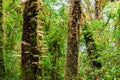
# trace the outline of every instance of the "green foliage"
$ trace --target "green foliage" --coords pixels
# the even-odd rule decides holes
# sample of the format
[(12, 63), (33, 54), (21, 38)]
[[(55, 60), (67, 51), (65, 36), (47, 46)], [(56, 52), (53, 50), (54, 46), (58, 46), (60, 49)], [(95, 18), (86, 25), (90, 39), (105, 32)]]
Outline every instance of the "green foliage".
[[(3, 8), (4, 6), (4, 23), (6, 34), (6, 38), (5, 53), (5, 63), (6, 75), (6, 79), (4, 80), (19, 80), (20, 78), (20, 51), (21, 53), (20, 49), (21, 45), (20, 47), (21, 43), (21, 35), (22, 31), (21, 33), (22, 19), (22, 9), (21, 2), (19, 1), (5, 0), (3, 6), (4, 4)], [(15, 10), (18, 10), (19, 8), (20, 13), (19, 13)]]
[(82, 38), (83, 34), (82, 28), (81, 31), (81, 38), (82, 44), (81, 42), (81, 47), (84, 47), (84, 50), (81, 51), (79, 57), (80, 55), (79, 62), (80, 62), (79, 69), (79, 75), (86, 79), (87, 80), (92, 79), (92, 77), (95, 73), (96, 75), (98, 80), (119, 80), (120, 75), (119, 71), (120, 67), (120, 61), (119, 63), (120, 59), (119, 48), (120, 48), (119, 43), (120, 42), (119, 39), (120, 34), (119, 31), (120, 33), (119, 14), (120, 14), (119, 10), (120, 6), (119, 8), (119, 2), (115, 2), (113, 3), (108, 3), (105, 8), (104, 11), (105, 11), (104, 14), (103, 20), (94, 20), (87, 22), (88, 26), (88, 30), (91, 32), (93, 37), (95, 41), (95, 43), (97, 46), (97, 52), (101, 55), (98, 59), (101, 63), (102, 61), (102, 68), (98, 70), (92, 71), (92, 67), (91, 69), (88, 59), (87, 61), (87, 55), (88, 57), (86, 50), (84, 38)]
[[(50, 71), (56, 70), (55, 71), (55, 72), (57, 75), (57, 80), (59, 80), (63, 79), (64, 73), (63, 75), (64, 71), (64, 67), (63, 69), (64, 65), (64, 60), (66, 48), (66, 43), (65, 45), (66, 41), (67, 28), (68, 12), (65, 12), (66, 8), (67, 7), (63, 4), (58, 10), (52, 7), (58, 2), (56, 2), (52, 3), (52, 0), (49, 4), (48, 1), (49, 0), (45, 0), (44, 3), (44, 7), (43, 11), (44, 15), (42, 14), (40, 15), (40, 19), (41, 19), (45, 22), (41, 24), (43, 25), (41, 26), (44, 26), (45, 38), (46, 41), (48, 46), (48, 52), (47, 54), (43, 54), (43, 56), (48, 56), (42, 59), (42, 61), (43, 67), (47, 67), (47, 70), (50, 72), (44, 71), (43, 70), (44, 76), (42, 76), (47, 78), (45, 79), (50, 79), (51, 77), (51, 75), (53, 75)], [(54, 60), (58, 61), (54, 64)]]
[[(102, 68), (98, 70), (93, 71), (93, 70), (88, 59), (88, 54), (86, 50), (86, 46), (85, 41), (83, 35), (83, 25), (80, 30), (80, 35), (79, 64), (79, 69), (78, 77), (82, 80), (92, 80), (93, 75), (96, 75), (98, 78), (98, 80), (120, 80), (120, 44), (120, 15), (120, 8), (119, 1), (117, 2), (112, 2), (114, 3), (107, 2), (107, 3), (104, 9), (103, 18), (102, 20), (92, 20), (87, 22), (88, 26), (88, 30), (92, 33), (92, 36), (95, 41), (98, 53), (101, 56), (97, 59), (102, 63)], [(43, 43), (45, 40), (45, 45), (42, 46), (46, 48), (49, 50), (42, 54), (42, 61), (40, 61), (40, 65), (41, 63), (43, 68), (42, 73), (42, 77), (40, 77), (40, 80), (41, 80), (41, 78), (44, 80), (50, 80), (51, 78), (51, 71), (54, 70), (57, 75), (57, 80), (63, 80), (64, 74), (64, 67), (66, 48), (66, 44), (68, 20), (68, 15), (69, 17), (68, 10), (68, 6), (69, 2), (65, 1), (66, 2), (62, 2), (62, 0), (43, 0), (43, 4), (41, 1), (42, 6), (41, 4), (40, 8), (41, 7), (39, 15), (39, 22), (42, 27), (43, 27), (42, 31), (44, 32), (45, 39), (44, 37)], [(4, 0), (4, 23), (6, 35), (5, 55), (5, 59), (6, 79), (4, 80), (19, 80), (20, 78), (20, 64), (21, 56), (20, 58), (21, 50), (21, 46), (22, 26), (22, 19), (23, 3), (20, 2), (20, 0)], [(54, 66), (53, 63), (56, 59), (56, 64)]]

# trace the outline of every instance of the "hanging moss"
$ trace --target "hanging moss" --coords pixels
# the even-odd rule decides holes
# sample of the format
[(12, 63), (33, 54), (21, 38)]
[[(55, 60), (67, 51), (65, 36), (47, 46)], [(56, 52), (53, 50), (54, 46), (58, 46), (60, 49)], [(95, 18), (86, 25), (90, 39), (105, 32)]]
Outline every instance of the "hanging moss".
[(23, 27), (22, 42), (22, 60), (21, 58), (22, 64), (21, 63), (22, 67), (22, 80), (37, 80), (38, 74), (37, 76), (38, 71), (37, 73), (38, 68), (39, 54), (37, 42), (37, 29), (38, 21), (37, 23), (38, 15), (38, 0), (30, 0), (26, 2), (25, 3), (24, 15), (23, 18), (24, 18), (23, 23)]

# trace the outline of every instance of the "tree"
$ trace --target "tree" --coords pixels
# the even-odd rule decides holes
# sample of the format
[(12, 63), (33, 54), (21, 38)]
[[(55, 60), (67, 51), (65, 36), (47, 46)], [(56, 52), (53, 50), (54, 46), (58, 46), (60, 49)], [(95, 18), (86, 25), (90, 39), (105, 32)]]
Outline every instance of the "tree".
[[(95, 25), (90, 25), (89, 22), (92, 24), (93, 23), (89, 20), (93, 20), (93, 17), (88, 18), (90, 17), (87, 16), (93, 14), (93, 12), (88, 13), (87, 15), (83, 16), (83, 21), (81, 22), (84, 22), (83, 28), (82, 31), (83, 29), (83, 34), (86, 46), (86, 49), (88, 54), (87, 58), (88, 56), (88, 60), (91, 66), (92, 70), (93, 74), (94, 73), (92, 76), (91, 73), (87, 73), (91, 75), (91, 78), (93, 80), (94, 80), (98, 79), (99, 75), (98, 77), (99, 74), (95, 71), (101, 68), (102, 66), (101, 62), (99, 61), (98, 60), (98, 59), (100, 56), (98, 53), (99, 50), (97, 48), (94, 37), (93, 38), (93, 33), (91, 32), (90, 27), (94, 28), (92, 27)], [(101, 16), (100, 17), (101, 9), (102, 9), (100, 3), (101, 2), (97, 0), (93, 0), (95, 1), (95, 18), (97, 23), (97, 20), (100, 20)], [(88, 5), (90, 6), (88, 6), (87, 6), (87, 10), (85, 11), (91, 11), (90, 4), (87, 3), (87, 5)], [(84, 12), (83, 10), (83, 14), (87, 14)]]
[(0, 1), (0, 80), (3, 80), (5, 75), (5, 71), (4, 62), (4, 48), (5, 50), (4, 45), (5, 47), (4, 40), (4, 36), (5, 38), (4, 33), (3, 20), (3, 9), (2, 5), (3, 1), (1, 0)]
[[(66, 44), (64, 44), (66, 41), (67, 26), (68, 10), (66, 9), (66, 5), (62, 2), (64, 1), (52, 1), (44, 0), (43, 3), (44, 7), (43, 12), (40, 16), (42, 21), (43, 21), (42, 26), (44, 26), (44, 30), (45, 36), (44, 35), (46, 42), (46, 46), (48, 49), (48, 51), (44, 53), (43, 53), (42, 57), (43, 55), (42, 62), (42, 79), (49, 80), (59, 80), (63, 79), (64, 66), (65, 65), (61, 63), (63, 63), (65, 58), (64, 57), (65, 54), (64, 54), (66, 50), (65, 47), (66, 49)], [(54, 8), (58, 5), (59, 9)], [(48, 56), (46, 57), (43, 56)], [(55, 7), (53, 7), (54, 5)]]
[(87, 27), (89, 26), (86, 24), (84, 26), (83, 32), (84, 30), (84, 38), (86, 43), (88, 55), (88, 59), (89, 59), (91, 64), (93, 68), (101, 68), (101, 66), (102, 66), (100, 62), (99, 62), (94, 59), (97, 59), (99, 55), (98, 56), (96, 45), (94, 40), (92, 36), (92, 34), (88, 29)]
[(22, 68), (21, 66), (22, 72), (22, 80), (36, 80), (37, 78), (38, 63), (39, 59), (39, 53), (37, 43), (37, 27), (38, 21), (37, 23), (38, 9), (38, 0), (29, 0), (25, 2), (25, 6), (23, 18), (24, 18), (23, 23), (23, 27), (22, 42), (22, 55), (21, 59), (22, 65), (21, 63)]
[[(100, 62), (96, 61), (97, 58), (98, 60), (99, 54), (98, 56), (96, 45), (94, 40), (93, 37), (92, 33), (90, 32), (88, 28), (88, 24), (86, 23), (84, 26), (83, 30), (84, 34), (84, 37), (86, 44), (88, 55), (88, 59), (89, 59), (91, 64), (93, 68), (101, 68), (102, 66)], [(100, 9), (100, 4), (99, 6), (100, 2), (97, 0), (95, 0), (95, 17), (96, 19), (100, 19), (100, 11), (102, 11), (98, 9)]]
[(70, 10), (69, 14), (70, 12), (69, 16), (68, 29), (67, 45), (67, 51), (66, 58), (65, 73), (64, 79), (67, 80), (76, 80), (78, 69), (78, 52), (79, 54), (78, 50), (79, 32), (79, 28), (80, 24), (79, 26), (81, 11), (81, 6), (80, 8), (81, 2), (81, 0), (71, 0), (70, 5)]
[(100, 4), (99, 6), (100, 2), (99, 0), (95, 0), (95, 17), (96, 19), (100, 19)]

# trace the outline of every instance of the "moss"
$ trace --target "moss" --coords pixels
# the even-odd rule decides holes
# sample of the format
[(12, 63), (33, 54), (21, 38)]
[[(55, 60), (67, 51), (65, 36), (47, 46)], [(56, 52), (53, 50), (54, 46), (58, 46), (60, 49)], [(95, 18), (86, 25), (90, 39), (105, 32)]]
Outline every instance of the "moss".
[(25, 79), (30, 80), (36, 80), (37, 76), (38, 64), (37, 64), (39, 60), (39, 58), (38, 57), (34, 57), (34, 55), (39, 55), (38, 47), (37, 42), (37, 28), (38, 22), (37, 24), (38, 9), (38, 0), (30, 0), (26, 2), (25, 5), (24, 14), (23, 19), (24, 17), (23, 24), (23, 31), (22, 38), (22, 42), (28, 43), (31, 45), (27, 45), (23, 43), (22, 44), (22, 60), (21, 58), (22, 64), (22, 79), (25, 80)]
[(3, 80), (5, 75), (5, 71), (4, 62), (4, 36), (5, 38), (4, 33), (3, 20), (3, 11), (2, 13), (3, 9), (2, 4), (2, 0), (0, 0), (0, 80)]

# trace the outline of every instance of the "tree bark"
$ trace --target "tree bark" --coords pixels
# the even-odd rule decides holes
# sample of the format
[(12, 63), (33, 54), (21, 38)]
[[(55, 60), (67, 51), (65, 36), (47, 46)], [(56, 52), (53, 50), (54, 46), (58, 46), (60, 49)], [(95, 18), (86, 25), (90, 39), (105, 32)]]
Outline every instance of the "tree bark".
[(81, 0), (71, 0), (69, 19), (68, 27), (68, 31), (67, 44), (67, 51), (66, 58), (65, 73), (64, 80), (76, 80), (78, 69), (78, 52), (79, 54), (78, 50), (79, 36), (78, 38), (79, 34), (79, 29), (78, 31), (80, 24), (79, 25), (80, 20), (81, 10), (80, 4), (81, 6)]
[(4, 49), (5, 46), (4, 41), (5, 36), (4, 33), (3, 20), (3, 9), (2, 5), (3, 1), (1, 0), (0, 1), (0, 80), (4, 80), (5, 74), (4, 60), (4, 55), (5, 51), (4, 53), (5, 49), (4, 51), (5, 47)]
[(105, 6), (107, 1), (106, 0), (103, 4), (102, 0), (94, 0), (95, 2), (94, 7), (95, 5), (95, 19), (99, 20), (103, 18), (103, 12), (102, 11)]
[(95, 17), (96, 19), (100, 19), (100, 4), (99, 6), (100, 2), (99, 0), (95, 0)]
[(25, 2), (25, 6), (23, 18), (24, 18), (23, 23), (23, 27), (22, 42), (22, 51), (21, 64), (22, 68), (21, 66), (22, 71), (21, 76), (22, 74), (21, 78), (22, 76), (22, 80), (37, 80), (37, 72), (38, 68), (39, 54), (37, 42), (37, 26), (38, 22), (37, 24), (38, 9), (38, 0), (27, 0), (27, 2)]

